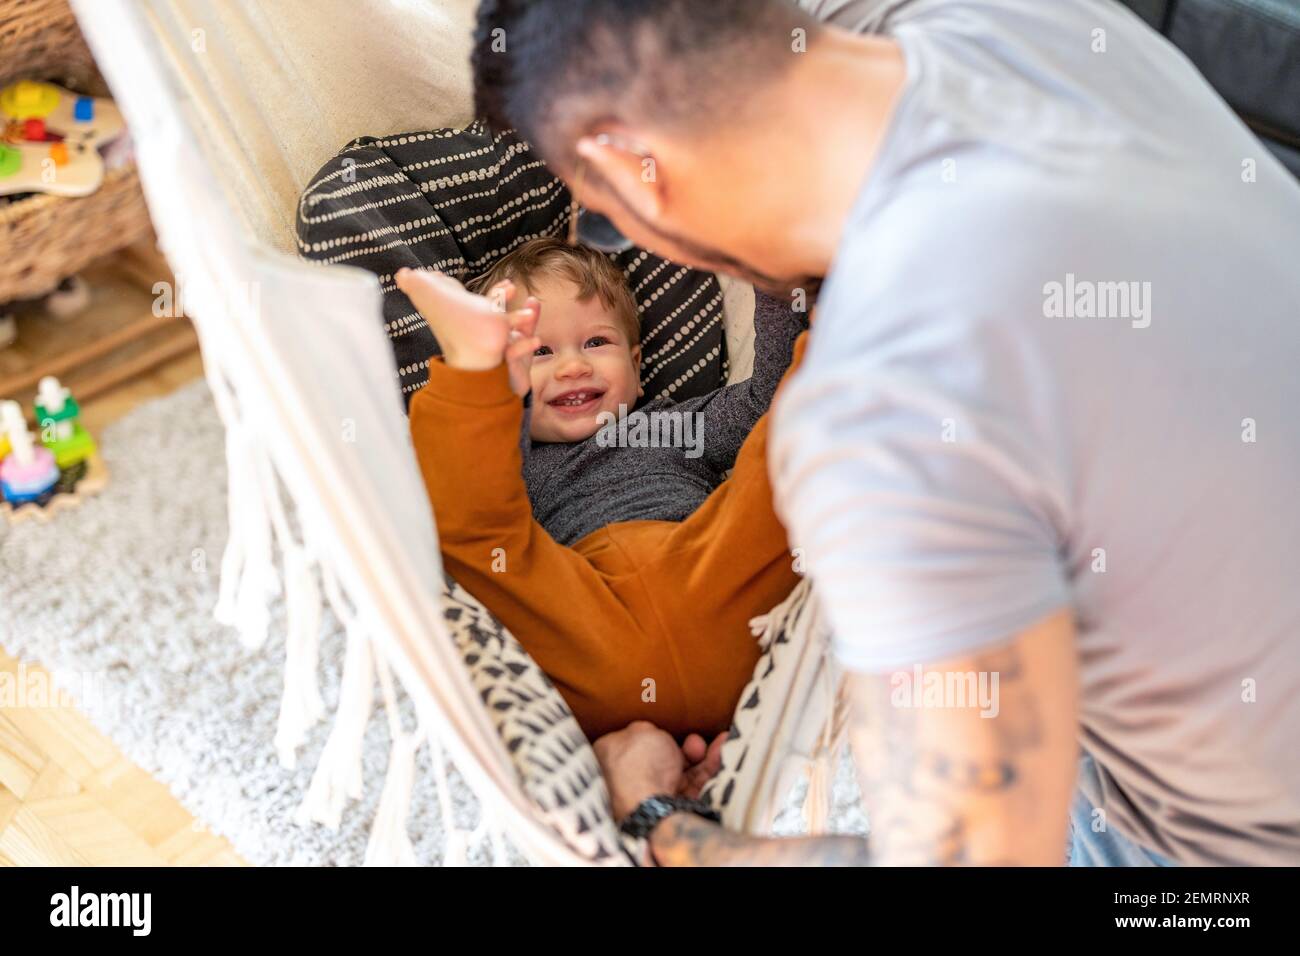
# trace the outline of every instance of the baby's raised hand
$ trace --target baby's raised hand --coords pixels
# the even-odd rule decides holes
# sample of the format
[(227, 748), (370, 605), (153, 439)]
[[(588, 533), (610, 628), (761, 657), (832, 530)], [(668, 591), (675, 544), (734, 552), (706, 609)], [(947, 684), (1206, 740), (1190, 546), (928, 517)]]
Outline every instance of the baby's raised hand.
[[(541, 344), (541, 339), (534, 334), (540, 317), (541, 302), (534, 297), (529, 297), (522, 308), (510, 313), (510, 333), (505, 355), (512, 390), (521, 397), (527, 394), (531, 388), (530, 372), (535, 352)], [(505, 310), (515, 294), (515, 287), (508, 279), (493, 287), (487, 297), (499, 308)]]
[[(518, 392), (515, 368), (519, 361), (515, 353), (527, 345), (530, 365), (531, 354), (538, 346), (533, 337), (539, 306), (536, 300), (530, 298), (523, 308), (512, 312), (507, 310), (509, 295), (497, 295), (503, 284), (494, 287), (492, 296), (486, 297), (469, 292), (455, 279), (440, 273), (401, 269), (394, 277), (398, 288), (405, 293), (428, 323), (443, 350), (444, 359), (449, 366), (469, 370), (488, 370), (511, 358), (511, 385)], [(522, 378), (527, 381), (527, 365)]]

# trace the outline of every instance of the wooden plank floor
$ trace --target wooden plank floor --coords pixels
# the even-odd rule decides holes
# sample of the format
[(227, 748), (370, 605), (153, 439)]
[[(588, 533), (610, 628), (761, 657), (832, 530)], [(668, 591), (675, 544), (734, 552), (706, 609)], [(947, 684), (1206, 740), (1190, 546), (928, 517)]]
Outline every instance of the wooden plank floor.
[[(225, 839), (211, 833), (178, 803), (165, 786), (129, 760), (72, 705), (40, 706), (0, 707), (0, 865), (244, 865)], [(82, 420), (95, 435), (144, 401), (167, 394), (203, 374), (198, 353), (190, 353), (140, 376), (84, 406)], [(92, 334), (95, 329), (147, 313), (153, 297), (142, 287), (132, 288), (111, 275), (95, 272), (95, 303), (87, 317), (70, 320), (58, 331), (69, 336)], [(20, 664), (0, 650), (0, 672), (18, 681)], [(49, 679), (43, 670), (28, 663), (20, 676), (29, 685)], [(49, 330), (37, 327), (34, 318), (27, 348), (43, 348)], [(8, 355), (9, 363), (22, 356)]]

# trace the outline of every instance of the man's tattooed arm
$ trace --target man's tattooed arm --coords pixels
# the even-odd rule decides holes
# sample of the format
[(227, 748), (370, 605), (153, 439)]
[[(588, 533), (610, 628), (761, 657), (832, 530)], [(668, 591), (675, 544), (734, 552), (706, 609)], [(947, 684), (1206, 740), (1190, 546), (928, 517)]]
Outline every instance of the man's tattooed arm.
[(868, 866), (867, 842), (856, 837), (765, 838), (751, 837), (726, 829), (693, 814), (678, 813), (665, 819), (652, 832), (650, 843), (656, 862), (663, 866)]
[[(915, 672), (851, 677), (851, 738), (870, 823), (872, 861), (885, 865), (1053, 865), (1063, 863), (1069, 800), (1077, 767), (1077, 680), (1073, 619), (1063, 610), (995, 650), (924, 667), (922, 687), (911, 686)], [(984, 700), (956, 700), (982, 686)]]
[[(854, 675), (847, 682), (852, 714), (851, 737), (871, 829), (869, 842), (851, 837), (776, 839), (746, 837), (685, 813), (667, 818), (651, 834), (651, 851), (662, 866), (769, 865), (1053, 865), (1063, 862), (1068, 806), (1076, 770), (1077, 688), (1073, 620), (1062, 610), (996, 650), (924, 667), (922, 687), (903, 687), (915, 677), (913, 670), (891, 675)], [(927, 696), (926, 687), (936, 682), (940, 690)]]

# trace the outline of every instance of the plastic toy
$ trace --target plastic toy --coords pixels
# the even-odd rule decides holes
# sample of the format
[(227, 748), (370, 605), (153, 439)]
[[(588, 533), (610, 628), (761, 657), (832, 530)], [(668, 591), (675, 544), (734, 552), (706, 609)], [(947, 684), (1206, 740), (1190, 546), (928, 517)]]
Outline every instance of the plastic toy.
[(96, 449), (94, 441), (77, 419), (80, 413), (79, 407), (69, 390), (61, 386), (58, 380), (51, 375), (40, 379), (35, 405), (36, 417), (43, 445), (53, 453), (59, 469), (66, 470), (90, 458)]
[(29, 432), (21, 407), (13, 401), (0, 402), (0, 516), (15, 522), (29, 516), (45, 521), (60, 510), (77, 505), (84, 497), (101, 489), (107, 481), (107, 473), (97, 455), (95, 442), (78, 420), (80, 409), (70, 392), (52, 376), (40, 380), (35, 407), (41, 441), (38, 445)]
[(0, 89), (0, 194), (42, 192), (69, 197), (84, 196), (94, 192), (103, 181), (106, 166), (99, 150), (123, 134), (126, 126), (112, 100), (82, 96), (50, 83), (22, 80)]
[(7, 401), (0, 405), (0, 427), (6, 434), (12, 449), (0, 465), (0, 493), (12, 505), (16, 506), (32, 502), (43, 505), (52, 498), (60, 478), (60, 472), (53, 453), (48, 449), (33, 443), (20, 407), (17, 402)]

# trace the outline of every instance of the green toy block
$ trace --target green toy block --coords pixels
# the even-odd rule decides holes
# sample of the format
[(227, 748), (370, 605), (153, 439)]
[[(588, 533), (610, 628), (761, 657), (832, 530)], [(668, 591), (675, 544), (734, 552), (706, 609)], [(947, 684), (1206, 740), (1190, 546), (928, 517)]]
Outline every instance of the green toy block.
[(57, 422), (77, 417), (81, 413), (78, 404), (72, 396), (68, 394), (62, 409), (56, 413), (49, 412), (39, 401), (35, 402), (36, 420), (38, 425), (48, 420)]
[(56, 464), (61, 470), (69, 468), (90, 458), (96, 452), (96, 445), (89, 433), (79, 423), (75, 428), (73, 435), (66, 439), (42, 443), (54, 454)]

